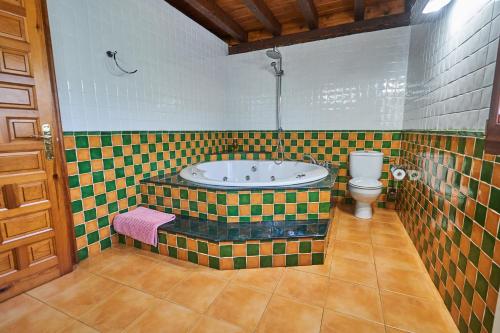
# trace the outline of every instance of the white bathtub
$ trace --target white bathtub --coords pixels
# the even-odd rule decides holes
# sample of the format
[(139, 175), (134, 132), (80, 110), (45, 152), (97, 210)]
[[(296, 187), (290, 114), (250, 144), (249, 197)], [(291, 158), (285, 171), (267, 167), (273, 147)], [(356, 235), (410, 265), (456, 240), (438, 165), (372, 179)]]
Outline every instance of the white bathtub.
[(281, 164), (277, 164), (273, 161), (267, 160), (229, 160), (225, 161), (213, 161), (200, 163), (186, 167), (181, 171), (180, 176), (186, 180), (200, 184), (225, 186), (226, 187), (246, 187), (250, 188), (255, 187), (270, 187), (287, 186), (314, 182), (325, 178), (328, 174), (328, 170), (324, 167), (317, 165), (303, 162), (291, 161), (285, 161)]

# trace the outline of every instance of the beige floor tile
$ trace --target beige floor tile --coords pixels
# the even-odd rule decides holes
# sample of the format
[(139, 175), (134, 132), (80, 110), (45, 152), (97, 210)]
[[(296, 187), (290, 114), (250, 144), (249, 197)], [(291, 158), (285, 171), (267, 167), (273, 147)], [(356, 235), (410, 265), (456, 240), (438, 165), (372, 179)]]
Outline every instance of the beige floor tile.
[(86, 280), (94, 276), (88, 271), (83, 269), (77, 268), (76, 270), (59, 278), (49, 282), (26, 293), (40, 300), (45, 301), (50, 297), (65, 291), (79, 283), (84, 283), (85, 285)]
[(100, 302), (93, 308), (81, 317), (82, 322), (100, 331), (113, 332), (118, 332), (123, 330), (142, 314), (149, 309), (153, 302), (154, 298), (149, 295), (128, 287), (122, 286), (111, 295)]
[(27, 314), (37, 312), (35, 311), (41, 307), (44, 304), (34, 298), (25, 294), (22, 294), (0, 303), (0, 312), (2, 319), (0, 322), (0, 329), (4, 325), (11, 321), (15, 321)]
[(66, 313), (76, 318), (80, 318), (83, 314), (87, 312), (98, 303), (119, 289), (121, 285), (111, 280), (98, 276), (93, 275), (89, 278), (65, 290), (61, 289), (60, 292), (53, 295), (45, 300), (50, 305), (61, 311)]
[(131, 286), (159, 298), (166, 298), (169, 291), (179, 282), (183, 279), (188, 277), (190, 273), (176, 268), (173, 266), (165, 263), (163, 264), (159, 264), (145, 274), (140, 275), (137, 279), (132, 281), (129, 286)]
[(327, 301), (325, 307), (331, 310), (371, 321), (383, 323), (382, 311), (378, 289), (368, 287), (343, 281), (332, 279), (330, 285)]
[(357, 318), (338, 313), (330, 310), (325, 310), (323, 316), (321, 331), (323, 333), (385, 333), (384, 325), (378, 323)]
[(190, 328), (194, 326), (200, 315), (194, 311), (167, 301), (159, 300), (155, 300), (150, 308), (125, 329), (126, 332), (137, 332), (152, 333), (156, 332), (177, 333), (188, 332)]
[(263, 291), (273, 292), (277, 285), (281, 277), (285, 270), (285, 269), (280, 267), (276, 268), (270, 268), (248, 269), (239, 270), (231, 281), (242, 285), (260, 289), (265, 290)]
[(228, 282), (224, 280), (215, 277), (205, 272), (195, 272), (183, 280), (170, 290), (167, 295), (167, 299), (201, 313), (205, 312), (210, 305), (224, 288)]
[(329, 284), (329, 279), (326, 277), (314, 274), (299, 271), (292, 269), (287, 269), (275, 292), (276, 294), (287, 297), (296, 299), (307, 304), (323, 307), (325, 303), (327, 293)]
[(97, 333), (98, 331), (84, 324), (77, 320), (74, 320), (72, 324), (69, 326), (64, 328), (61, 332), (62, 333)]
[(433, 299), (434, 295), (429, 288), (427, 272), (416, 272), (398, 269), (386, 266), (377, 266), (377, 273), (380, 290), (386, 290), (423, 298)]
[(354, 283), (362, 284), (371, 287), (377, 287), (377, 277), (375, 268), (374, 264), (347, 258), (339, 257), (335, 257), (332, 263), (332, 267), (330, 277)]
[(322, 265), (299, 266), (290, 267), (290, 269), (292, 269), (304, 272), (309, 273), (320, 275), (327, 277), (329, 276), (331, 268), (331, 266), (333, 255), (329, 254), (328, 253), (325, 257), (324, 264)]
[(338, 256), (346, 258), (349, 258), (365, 262), (374, 263), (372, 246), (369, 244), (354, 242), (336, 240), (334, 246), (334, 250), (333, 255), (334, 257)]
[(359, 230), (357, 230), (361, 228), (353, 227), (345, 227), (341, 226), (339, 229), (336, 240), (364, 243), (371, 244), (370, 232), (369, 228), (368, 230), (362, 230), (364, 229)]
[(118, 261), (123, 259), (131, 255), (129, 251), (122, 249), (113, 246), (113, 248), (106, 250), (95, 256), (90, 257), (84, 260), (80, 263), (78, 265), (79, 268), (94, 272), (98, 270), (102, 269), (107, 266), (118, 262)]
[(416, 251), (402, 250), (392, 248), (377, 246), (373, 246), (374, 252), (375, 262), (377, 267), (382, 266), (387, 266), (400, 269), (415, 271), (423, 271), (423, 268), (419, 258), (418, 257)]
[(4, 321), (4, 313), (2, 313), (2, 319), (0, 325), (0, 332), (33, 332), (42, 333), (65, 332), (67, 328), (73, 324), (74, 319), (61, 312), (58, 311), (40, 302), (39, 306), (33, 307), (33, 303), (25, 308), (31, 307), (29, 311), (22, 311), (23, 315), (14, 316), (10, 315), (11, 320)]
[(371, 237), (372, 244), (375, 246), (380, 246), (393, 248), (407, 250), (415, 251), (415, 249), (409, 238), (405, 236), (382, 234), (372, 234)]
[(405, 235), (406, 231), (401, 223), (388, 223), (377, 221), (378, 222), (374, 222), (371, 228), (371, 233), (374, 234), (384, 234), (400, 236)]
[(382, 306), (386, 324), (392, 327), (413, 332), (422, 333), (434, 332), (438, 333), (443, 332), (457, 332), (456, 327), (452, 327), (446, 319), (445, 315), (441, 308), (437, 302), (432, 302), (422, 299), (399, 294), (390, 292), (381, 292)]
[(157, 267), (158, 263), (144, 256), (134, 255), (130, 255), (130, 256), (123, 258), (117, 262), (97, 270), (95, 272), (100, 275), (127, 285), (131, 285), (143, 276), (148, 274), (153, 268)]
[(408, 333), (408, 331), (406, 331), (395, 328), (388, 326), (384, 327), (386, 328), (386, 333)]
[(256, 327), (264, 311), (271, 296), (271, 293), (266, 293), (252, 289), (243, 287), (239, 285), (230, 283), (211, 305), (207, 312), (207, 314), (213, 317), (236, 325), (242, 328), (246, 331), (253, 331)]
[(190, 333), (243, 333), (244, 331), (239, 327), (221, 320), (216, 319), (205, 315), (200, 318), (200, 319), (191, 330)]
[(291, 300), (274, 294), (270, 301), (262, 319), (258, 327), (257, 332), (262, 333), (275, 333), (279, 332), (296, 333), (315, 333), (319, 332), (320, 328), (323, 309), (319, 307), (309, 305)]

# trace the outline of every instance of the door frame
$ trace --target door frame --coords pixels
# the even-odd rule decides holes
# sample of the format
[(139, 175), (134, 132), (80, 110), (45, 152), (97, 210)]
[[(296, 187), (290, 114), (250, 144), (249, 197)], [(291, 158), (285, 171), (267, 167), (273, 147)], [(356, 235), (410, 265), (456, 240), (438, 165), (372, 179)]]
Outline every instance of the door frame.
[(57, 86), (57, 82), (50, 29), (47, 0), (40, 0), (39, 3), (44, 26), (44, 31), (47, 54), (48, 66), (52, 88), (52, 96), (54, 103), (54, 126), (57, 126), (56, 134), (54, 137), (56, 149), (54, 149), (56, 160), (57, 176), (55, 180), (56, 185), (59, 191), (59, 196), (64, 199), (65, 204), (60, 206), (59, 210), (65, 222), (65, 226), (71, 239), (66, 241), (66, 245), (68, 253), (60, 257), (59, 267), (62, 274), (67, 274), (73, 270), (73, 265), (77, 263), (76, 254), (76, 240), (75, 231), (73, 225), (73, 218), (70, 206), (71, 201), (68, 180), (67, 164), (64, 146), (64, 140), (59, 102)]

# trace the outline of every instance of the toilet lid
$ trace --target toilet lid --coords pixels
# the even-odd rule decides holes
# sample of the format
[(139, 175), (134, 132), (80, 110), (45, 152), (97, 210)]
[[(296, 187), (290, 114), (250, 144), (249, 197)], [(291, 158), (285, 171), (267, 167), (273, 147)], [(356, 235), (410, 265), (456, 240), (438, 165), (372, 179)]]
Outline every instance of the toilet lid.
[(382, 187), (382, 183), (379, 181), (375, 179), (364, 178), (362, 177), (359, 177), (349, 180), (349, 185), (356, 188), (365, 189), (378, 189)]

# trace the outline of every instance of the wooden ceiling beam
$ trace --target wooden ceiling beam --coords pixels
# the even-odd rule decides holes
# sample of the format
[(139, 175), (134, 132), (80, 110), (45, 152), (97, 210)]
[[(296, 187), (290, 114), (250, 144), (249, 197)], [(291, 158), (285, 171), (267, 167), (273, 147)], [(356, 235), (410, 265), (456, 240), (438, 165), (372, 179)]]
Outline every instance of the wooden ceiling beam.
[(182, 0), (185, 2), (192, 8), (218, 28), (237, 40), (241, 42), (246, 42), (248, 37), (247, 32), (226, 13), (216, 4), (214, 0)]
[(406, 13), (382, 17), (361, 21), (357, 21), (332, 27), (313, 30), (287, 35), (278, 36), (274, 38), (239, 44), (229, 47), (229, 54), (235, 54), (254, 51), (264, 49), (271, 48), (275, 46), (284, 46), (332, 38), (367, 32), (406, 26), (410, 25), (410, 12)]
[(297, 4), (299, 9), (303, 16), (310, 30), (316, 29), (319, 27), (319, 23), (318, 14), (317, 10), (313, 2), (313, 0), (297, 0)]
[(363, 0), (354, 0), (354, 15), (355, 21), (362, 21), (364, 20), (365, 6), (365, 1)]
[(269, 8), (263, 0), (242, 0), (247, 7), (264, 26), (265, 28), (275, 36), (281, 35), (281, 25)]

